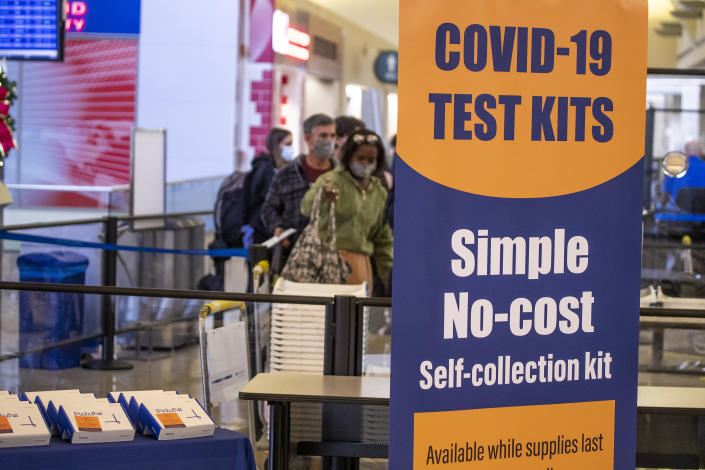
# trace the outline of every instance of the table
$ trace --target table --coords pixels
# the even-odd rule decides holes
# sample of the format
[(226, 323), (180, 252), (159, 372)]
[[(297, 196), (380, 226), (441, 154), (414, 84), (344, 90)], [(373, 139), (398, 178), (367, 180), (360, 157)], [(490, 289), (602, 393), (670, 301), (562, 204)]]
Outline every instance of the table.
[[(660, 372), (678, 372), (678, 369), (666, 369), (661, 366), (664, 349), (664, 328), (701, 330), (705, 328), (705, 299), (672, 297), (664, 295), (659, 285), (657, 294), (653, 292), (649, 295), (640, 299), (641, 314), (640, 319), (640, 328), (654, 328), (652, 343), (652, 367), (645, 368), (649, 371)], [(650, 310), (654, 309), (666, 309), (667, 313), (658, 312), (656, 317)]]
[[(260, 373), (241, 390), (239, 397), (245, 400), (264, 400), (272, 402), (307, 402), (389, 406), (390, 382), (388, 377), (361, 377), (282, 373)], [(705, 415), (705, 388), (685, 387), (672, 387), (638, 386), (637, 413), (642, 413)]]
[[(390, 385), (389, 377), (363, 377), (284, 373), (262, 373), (257, 375), (240, 391), (239, 398), (246, 400), (267, 400), (270, 405), (270, 449), (269, 456), (272, 470), (284, 470), (288, 469), (289, 443), (289, 414), (291, 402), (303, 402), (326, 403), (344, 405), (377, 405), (388, 406)], [(382, 444), (342, 443), (307, 443), (314, 454), (308, 455), (386, 458), (387, 446)]]
[(264, 400), (276, 402), (309, 402), (366, 405), (389, 405), (390, 382), (388, 377), (363, 377), (284, 373), (259, 373), (240, 392), (239, 399), (250, 400)]
[(687, 387), (671, 387), (639, 386), (638, 389), (637, 409), (639, 414), (657, 414), (680, 415), (705, 416), (705, 388)]
[[(310, 374), (265, 373), (256, 375), (241, 391), (239, 397), (245, 400), (267, 400), (270, 404), (270, 458), (275, 470), (288, 469), (289, 439), (289, 403), (294, 402), (307, 402), (364, 405), (389, 405), (390, 382), (388, 377), (361, 377), (316, 375)], [(638, 386), (637, 413), (644, 415), (651, 414), (705, 416), (705, 388)], [(668, 462), (683, 456), (638, 455), (641, 462)]]
[(48, 446), (8, 448), (0, 448), (0, 467), (10, 469), (49, 469), (93, 470), (97, 468), (104, 470), (145, 469), (193, 470), (197, 469), (220, 470), (256, 470), (255, 460), (249, 440), (241, 434), (217, 427), (213, 436), (190, 439), (158, 441), (153, 437), (136, 433), (133, 441), (116, 443), (71, 444), (54, 436)]

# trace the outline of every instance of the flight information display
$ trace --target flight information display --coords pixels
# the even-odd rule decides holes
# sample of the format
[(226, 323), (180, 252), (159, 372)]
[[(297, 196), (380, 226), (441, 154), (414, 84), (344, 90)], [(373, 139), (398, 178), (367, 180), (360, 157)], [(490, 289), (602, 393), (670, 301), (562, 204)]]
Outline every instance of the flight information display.
[(11, 60), (61, 60), (63, 49), (63, 0), (0, 0), (0, 58), (5, 58)]

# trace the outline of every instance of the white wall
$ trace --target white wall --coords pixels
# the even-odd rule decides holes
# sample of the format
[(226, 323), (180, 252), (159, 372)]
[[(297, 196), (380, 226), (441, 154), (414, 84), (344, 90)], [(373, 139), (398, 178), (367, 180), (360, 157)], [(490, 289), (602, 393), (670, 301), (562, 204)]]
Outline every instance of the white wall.
[(670, 15), (670, 12), (674, 7), (670, 0), (649, 0), (648, 5), (649, 12), (648, 27), (648, 67), (665, 68), (676, 68), (678, 44), (678, 37), (658, 35), (654, 30), (660, 27), (661, 21), (675, 21), (675, 18)]
[(206, 0), (199, 2), (184, 0), (142, 0), (139, 46), (137, 90), (137, 126), (151, 128), (167, 128), (167, 181), (176, 181), (228, 174), (233, 170), (235, 160), (234, 151), (236, 103), (235, 99), (236, 81), (238, 10), (238, 0)]
[[(359, 2), (350, 2), (350, 7), (357, 10), (355, 17), (346, 17), (335, 7), (339, 5), (338, 0), (331, 2), (327, 0), (277, 0), (277, 7), (290, 11), (299, 10), (305, 11), (342, 28), (342, 75), (338, 95), (339, 103), (338, 108), (344, 112), (349, 108), (357, 109), (357, 103), (351, 103), (346, 96), (346, 85), (355, 85), (363, 89), (372, 88), (378, 90), (378, 104), (381, 115), (381, 132), (386, 138), (396, 133), (396, 128), (392, 129), (388, 128), (387, 107), (388, 102), (386, 98), (388, 94), (397, 92), (397, 85), (382, 84), (374, 75), (374, 61), (380, 51), (397, 49), (397, 42), (388, 40), (396, 37), (397, 18), (395, 0), (382, 0), (376, 3), (366, 0)], [(360, 26), (355, 20), (378, 15), (378, 20), (388, 23), (387, 32), (392, 34), (377, 35), (375, 28), (367, 29)]]
[(338, 106), (339, 101), (338, 97), (340, 93), (340, 85), (338, 81), (324, 81), (310, 75), (306, 77), (304, 87), (304, 105), (303, 116), (307, 117), (317, 113), (323, 113), (333, 117), (340, 114), (340, 110)]

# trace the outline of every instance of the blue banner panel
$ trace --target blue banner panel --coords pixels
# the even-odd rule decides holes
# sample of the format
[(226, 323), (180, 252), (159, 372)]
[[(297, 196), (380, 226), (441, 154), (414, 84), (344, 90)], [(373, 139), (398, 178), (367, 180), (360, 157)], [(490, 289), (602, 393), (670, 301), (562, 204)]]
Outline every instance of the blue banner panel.
[(434, 468), (519, 469), (633, 469), (636, 449), (636, 413), (641, 226), (646, 58), (646, 1), (636, 0), (601, 0), (581, 5), (568, 0), (517, 2), (510, 0), (446, 1), (402, 0), (400, 19), (400, 131), (396, 165), (394, 330), (392, 347), (390, 469), (398, 470)]
[(66, 1), (66, 31), (72, 33), (132, 34), (140, 34), (140, 0), (82, 0), (80, 1)]

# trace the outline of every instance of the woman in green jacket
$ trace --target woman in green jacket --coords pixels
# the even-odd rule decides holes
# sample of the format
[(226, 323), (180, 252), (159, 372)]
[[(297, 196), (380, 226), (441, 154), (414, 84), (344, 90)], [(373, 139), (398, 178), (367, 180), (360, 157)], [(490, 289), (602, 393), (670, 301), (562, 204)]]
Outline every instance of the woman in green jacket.
[(348, 284), (358, 284), (366, 281), (370, 290), (372, 289), (372, 269), (369, 256), (373, 256), (381, 279), (387, 281), (393, 258), (393, 236), (385, 216), (386, 191), (374, 173), (385, 161), (385, 149), (379, 136), (370, 130), (359, 130), (352, 133), (341, 149), (341, 165), (329, 172), (321, 175), (304, 197), (301, 205), (303, 214), (309, 217), (315, 194), (322, 186), (327, 199), (322, 200), (319, 225), (320, 235), (323, 239), (327, 239), (329, 214), (328, 207), (329, 201), (335, 200), (337, 247), (341, 256), (352, 266), (352, 273), (348, 280)]

